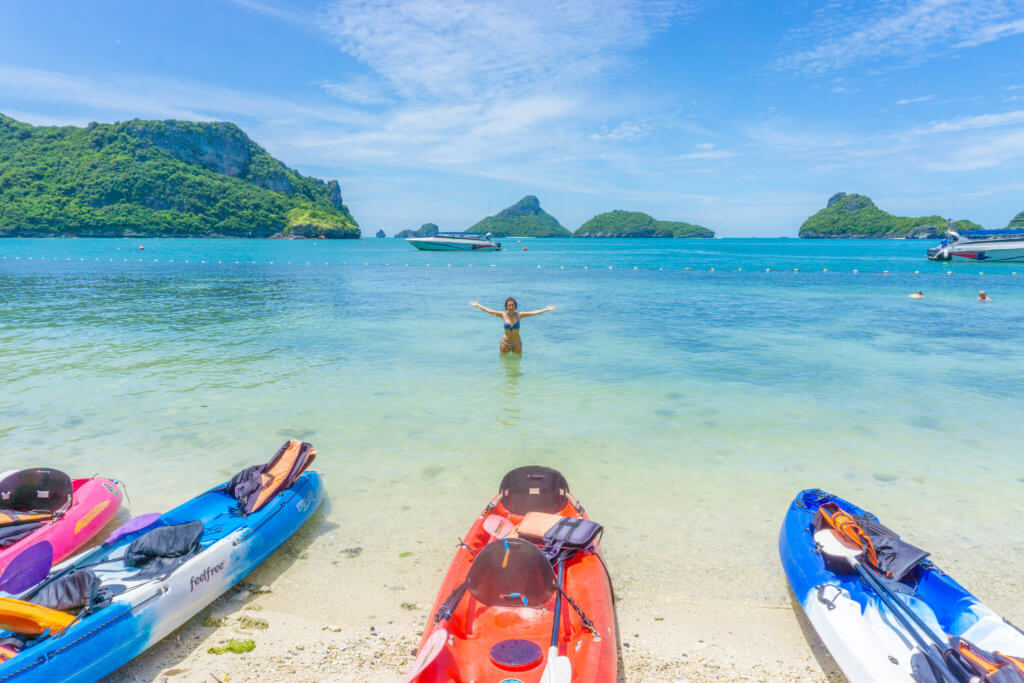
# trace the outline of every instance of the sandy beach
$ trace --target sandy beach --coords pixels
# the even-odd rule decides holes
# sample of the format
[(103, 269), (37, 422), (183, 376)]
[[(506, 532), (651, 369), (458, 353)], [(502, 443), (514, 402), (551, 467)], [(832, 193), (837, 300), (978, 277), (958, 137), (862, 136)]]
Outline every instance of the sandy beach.
[[(462, 504), (448, 508), (435, 502), (419, 535), (413, 511), (398, 509), (392, 518), (380, 518), (376, 532), (357, 534), (346, 528), (353, 516), (329, 500), (309, 524), (243, 583), (108, 680), (199, 681), (283, 680), (398, 681), (408, 672), (439, 583), (466, 521), (458, 525)], [(622, 681), (836, 681), (845, 680), (808, 624), (790, 591), (777, 560), (775, 520), (768, 515), (743, 529), (734, 520), (755, 518), (757, 505), (738, 503), (735, 508), (713, 515), (692, 507), (670, 517), (674, 543), (656, 555), (650, 554), (651, 534), (629, 537), (627, 529), (657, 524), (653, 510), (640, 517), (625, 512), (642, 497), (641, 487), (626, 486), (621, 517), (599, 502), (590, 506), (591, 514), (610, 519), (604, 544), (616, 591)], [(939, 548), (954, 548), (949, 556), (937, 551), (935, 558), (1010, 620), (1024, 621), (1024, 606), (1013, 574), (1021, 549), (1010, 544), (996, 550), (985, 567), (957, 553), (956, 544), (925, 536)], [(209, 654), (208, 649), (251, 638), (256, 648), (245, 654)], [(350, 492), (344, 497), (354, 510), (376, 501), (375, 494)], [(427, 537), (424, 530), (451, 520), (447, 544)], [(736, 553), (721, 553), (723, 547), (735, 547)], [(444, 494), (457, 487), (442, 485)]]

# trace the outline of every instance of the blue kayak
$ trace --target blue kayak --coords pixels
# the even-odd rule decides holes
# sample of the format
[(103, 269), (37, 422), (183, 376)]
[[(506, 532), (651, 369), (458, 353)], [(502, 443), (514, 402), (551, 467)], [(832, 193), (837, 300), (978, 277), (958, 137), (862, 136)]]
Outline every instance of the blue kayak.
[[(110, 596), (102, 605), (57, 633), (30, 640), (19, 653), (0, 664), (0, 682), (61, 681), (66, 683), (94, 681), (111, 673), (172, 632), (257, 567), (297, 531), (317, 509), (323, 497), (322, 478), (315, 472), (304, 472), (257, 511), (246, 516), (239, 513), (237, 500), (222, 487), (215, 488), (160, 516), (142, 528), (109, 540), (90, 552), (54, 568), (44, 586), (62, 578), (90, 572), (99, 579), (100, 591)], [(189, 555), (171, 559), (180, 563), (169, 570), (159, 564), (160, 557), (141, 570), (125, 557), (153, 552), (146, 542), (162, 529), (172, 532), (196, 530), (196, 536)]]
[[(820, 490), (810, 489), (798, 494), (788, 509), (779, 537), (780, 558), (792, 590), (814, 628), (847, 678), (855, 683), (862, 681), (908, 681), (929, 680), (921, 674), (924, 653), (900, 618), (913, 626), (914, 622), (897, 604), (892, 606), (854, 570), (826, 560), (814, 538), (815, 518), (821, 506), (833, 503), (847, 513), (863, 518), (865, 523), (878, 522), (878, 518), (846, 500)], [(881, 587), (905, 605), (939, 638), (965, 641), (979, 650), (1024, 658), (1024, 633), (1003, 619), (926, 558), (923, 551), (900, 581), (885, 579)]]

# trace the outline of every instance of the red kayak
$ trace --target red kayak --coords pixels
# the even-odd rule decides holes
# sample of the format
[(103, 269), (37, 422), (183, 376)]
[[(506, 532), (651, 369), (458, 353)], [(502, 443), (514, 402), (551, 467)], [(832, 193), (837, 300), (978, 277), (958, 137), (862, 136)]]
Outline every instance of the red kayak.
[(617, 644), (611, 582), (600, 555), (599, 538), (603, 528), (589, 520), (560, 473), (550, 468), (532, 466), (515, 469), (503, 478), (498, 494), (478, 517), (461, 544), (443, 582), (408, 681), (426, 682), (513, 681), (524, 683), (615, 682), (617, 677)]

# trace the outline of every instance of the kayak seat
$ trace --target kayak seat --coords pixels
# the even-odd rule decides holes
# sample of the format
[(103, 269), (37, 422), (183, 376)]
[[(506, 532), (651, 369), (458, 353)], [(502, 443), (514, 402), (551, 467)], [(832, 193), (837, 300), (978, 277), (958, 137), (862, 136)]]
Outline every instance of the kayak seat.
[(202, 521), (197, 520), (174, 525), (160, 526), (145, 533), (135, 540), (127, 547), (124, 557), (125, 565), (137, 569), (136, 578), (145, 578), (166, 577), (200, 551), (204, 525)]
[(474, 560), (466, 576), (468, 589), (473, 598), (484, 605), (498, 607), (541, 607), (553, 597), (555, 576), (550, 562), (534, 544), (518, 538), (507, 538), (490, 544), (481, 550)]
[(27, 519), (23, 515), (41, 516), (37, 519), (48, 519), (70, 507), (73, 495), (73, 483), (68, 475), (58, 470), (47, 468), (34, 468), (6, 473), (0, 480), (0, 508), (5, 514), (0, 515), (0, 525), (39, 520)]
[(566, 478), (559, 472), (551, 468), (540, 466), (523, 466), (508, 472), (503, 478), (499, 487), (501, 502), (505, 509), (514, 514), (524, 515), (529, 512), (557, 513), (564, 508), (568, 501), (569, 488)]
[(75, 621), (75, 617), (67, 613), (13, 598), (0, 597), (0, 629), (8, 631), (15, 634), (29, 636), (38, 636), (48, 631), (56, 633), (62, 630)]
[(247, 515), (257, 511), (263, 507), (278, 493), (288, 488), (313, 462), (316, 456), (316, 451), (310, 443), (292, 439), (283, 445), (266, 464), (251, 466), (236, 474), (226, 486), (226, 491), (238, 501), (238, 509), (242, 514)]

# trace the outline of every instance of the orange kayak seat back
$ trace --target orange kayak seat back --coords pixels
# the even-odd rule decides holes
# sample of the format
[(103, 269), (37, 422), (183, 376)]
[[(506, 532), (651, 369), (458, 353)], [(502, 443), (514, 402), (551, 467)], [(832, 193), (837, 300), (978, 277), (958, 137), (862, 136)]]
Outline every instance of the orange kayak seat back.
[(226, 486), (226, 491), (238, 501), (238, 510), (245, 515), (255, 512), (263, 507), (278, 493), (288, 488), (313, 462), (316, 456), (316, 451), (310, 443), (291, 439), (280, 448), (267, 464), (251, 466), (236, 474)]
[(1024, 659), (982, 650), (962, 638), (950, 637), (951, 651), (970, 673), (976, 675), (982, 681), (989, 683), (1024, 683)]
[(590, 520), (577, 517), (567, 517), (539, 512), (528, 512), (516, 529), (518, 536), (540, 545), (542, 552), (552, 564), (569, 559), (579, 552), (593, 549), (603, 532), (603, 526)]
[[(813, 522), (815, 532), (828, 527), (833, 529), (843, 541), (861, 547), (865, 552), (865, 561), (885, 577), (898, 582), (912, 577), (910, 572), (928, 557), (929, 553), (900, 539), (896, 533), (879, 522), (873, 515), (854, 515), (844, 510), (833, 501), (820, 505)], [(844, 560), (839, 565), (831, 566), (832, 570), (853, 571)], [(831, 562), (826, 556), (826, 563)]]
[(475, 557), (466, 575), (465, 581), (457, 587), (444, 602), (435, 616), (435, 623), (451, 618), (467, 590), (480, 604), (492, 607), (526, 607), (541, 608), (550, 601), (555, 592), (555, 576), (551, 563), (533, 543), (517, 538), (507, 538), (489, 543)]
[(566, 478), (559, 472), (551, 468), (540, 466), (524, 466), (512, 470), (505, 475), (500, 483), (498, 497), (505, 509), (514, 514), (521, 515), (531, 512), (558, 513), (571, 500), (580, 512), (584, 511), (571, 496)]
[(0, 629), (19, 635), (33, 637), (42, 635), (48, 632), (52, 634), (62, 630), (76, 620), (73, 615), (29, 602), (7, 597), (0, 597)]

